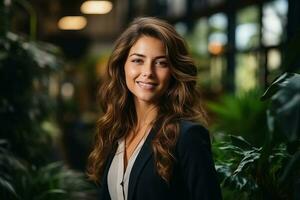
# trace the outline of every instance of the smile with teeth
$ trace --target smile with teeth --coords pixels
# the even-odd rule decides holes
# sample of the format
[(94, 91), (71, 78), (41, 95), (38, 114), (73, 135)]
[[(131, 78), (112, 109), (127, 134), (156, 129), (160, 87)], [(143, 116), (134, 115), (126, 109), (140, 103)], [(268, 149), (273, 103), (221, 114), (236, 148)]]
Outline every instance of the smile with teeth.
[(148, 81), (148, 83), (146, 82), (136, 81), (136, 82), (139, 86), (140, 87), (144, 89), (151, 89), (155, 88), (157, 84), (153, 83), (149, 83)]

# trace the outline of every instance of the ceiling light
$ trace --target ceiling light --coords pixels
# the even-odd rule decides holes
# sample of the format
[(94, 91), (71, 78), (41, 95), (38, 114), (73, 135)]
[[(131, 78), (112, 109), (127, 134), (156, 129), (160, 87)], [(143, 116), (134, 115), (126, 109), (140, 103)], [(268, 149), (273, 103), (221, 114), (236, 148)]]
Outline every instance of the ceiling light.
[(63, 30), (80, 30), (82, 29), (86, 26), (87, 22), (86, 18), (81, 16), (64, 16), (66, 17), (61, 18), (58, 23), (58, 27)]
[(105, 14), (109, 13), (112, 9), (113, 6), (111, 2), (109, 1), (94, 1), (90, 0), (92, 1), (85, 1), (81, 6), (81, 12), (85, 14)]

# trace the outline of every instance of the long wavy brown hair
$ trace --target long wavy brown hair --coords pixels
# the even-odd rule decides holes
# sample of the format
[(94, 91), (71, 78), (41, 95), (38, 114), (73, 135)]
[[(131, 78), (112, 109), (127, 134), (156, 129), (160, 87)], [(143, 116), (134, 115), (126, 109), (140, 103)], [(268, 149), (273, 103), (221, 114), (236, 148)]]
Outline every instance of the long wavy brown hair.
[(175, 160), (173, 153), (179, 133), (179, 120), (186, 120), (197, 121), (206, 124), (206, 116), (204, 111), (201, 106), (201, 100), (200, 95), (196, 87), (197, 69), (193, 61), (189, 55), (186, 45), (183, 39), (175, 30), (171, 25), (164, 21), (153, 17), (136, 18), (116, 41), (115, 46), (109, 59), (107, 67), (107, 76), (99, 90), (99, 96), (103, 113), (97, 123), (97, 132), (94, 147), (88, 158), (88, 162), (87, 173), (90, 179), (98, 182), (103, 173), (107, 159), (117, 141), (128, 133), (133, 130), (137, 123), (137, 118), (132, 95), (126, 86), (125, 79), (124, 66), (130, 49), (140, 37), (145, 36), (154, 37), (162, 41), (166, 49), (166, 54), (171, 72), (171, 81), (166, 93), (162, 97), (158, 104), (158, 115), (153, 125), (159, 125), (157, 133), (152, 141), (152, 145), (156, 166), (157, 172), (165, 181), (169, 182)]

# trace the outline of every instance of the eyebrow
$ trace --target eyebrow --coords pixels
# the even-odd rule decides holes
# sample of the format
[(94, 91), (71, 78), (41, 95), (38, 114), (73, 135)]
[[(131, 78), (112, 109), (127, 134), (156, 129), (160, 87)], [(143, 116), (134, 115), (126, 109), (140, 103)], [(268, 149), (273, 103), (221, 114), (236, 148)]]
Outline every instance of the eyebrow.
[[(129, 55), (129, 57), (133, 56), (146, 57), (145, 55), (137, 53), (133, 53)], [(155, 59), (164, 58), (166, 58), (166, 55), (163, 55), (155, 57)]]

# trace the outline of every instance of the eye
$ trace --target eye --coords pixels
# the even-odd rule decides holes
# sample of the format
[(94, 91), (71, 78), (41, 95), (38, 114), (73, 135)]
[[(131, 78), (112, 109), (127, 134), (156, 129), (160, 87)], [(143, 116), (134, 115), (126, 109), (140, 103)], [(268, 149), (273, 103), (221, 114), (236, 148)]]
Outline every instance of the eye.
[(165, 60), (157, 60), (156, 62), (155, 60), (155, 65), (159, 67), (168, 67), (168, 62)]
[(134, 58), (136, 59), (132, 59), (131, 62), (138, 64), (142, 64), (143, 62), (143, 60), (139, 58)]

